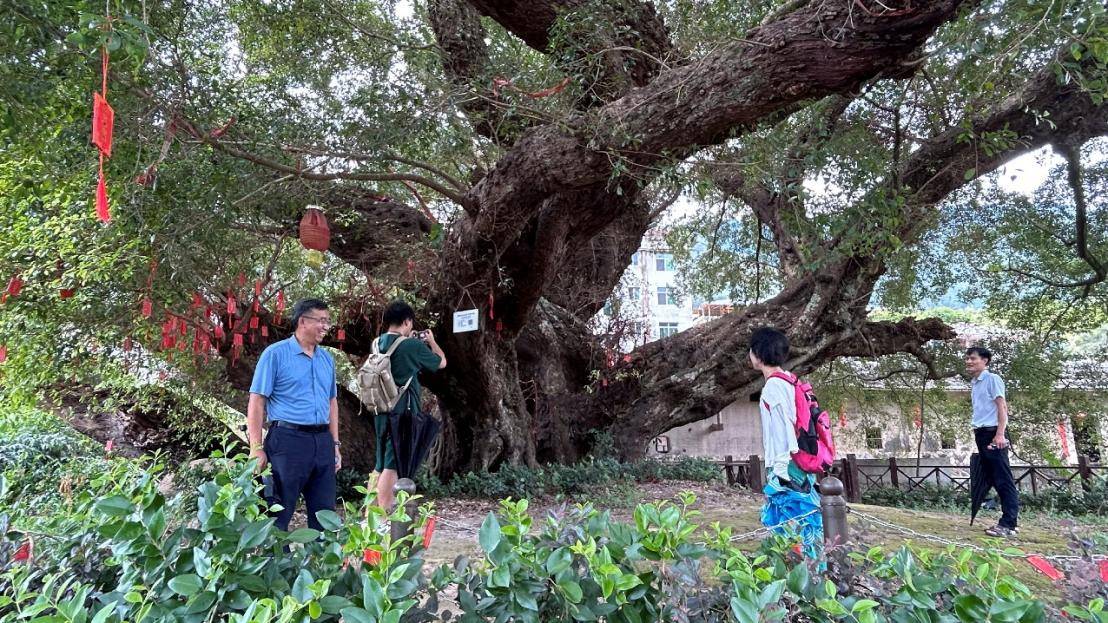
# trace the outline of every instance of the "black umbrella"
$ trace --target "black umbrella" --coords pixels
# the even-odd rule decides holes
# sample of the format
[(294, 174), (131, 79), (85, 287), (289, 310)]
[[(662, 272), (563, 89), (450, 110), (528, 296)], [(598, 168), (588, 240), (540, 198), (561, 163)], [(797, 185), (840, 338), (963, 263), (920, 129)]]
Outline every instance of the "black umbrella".
[(975, 518), (990, 489), (994, 486), (987, 474), (982, 462), (980, 454), (975, 453), (971, 455), (970, 466), (971, 526)]
[(413, 478), (427, 455), (441, 427), (440, 422), (428, 414), (411, 410), (411, 401), (404, 393), (389, 414), (389, 431), (397, 461), (398, 478)]

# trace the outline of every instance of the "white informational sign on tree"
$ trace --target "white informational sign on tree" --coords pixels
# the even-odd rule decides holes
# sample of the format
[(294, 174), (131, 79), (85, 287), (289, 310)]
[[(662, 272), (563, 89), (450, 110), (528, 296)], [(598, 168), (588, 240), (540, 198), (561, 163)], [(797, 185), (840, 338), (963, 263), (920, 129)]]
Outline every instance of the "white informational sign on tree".
[(460, 310), (453, 314), (453, 332), (458, 333), (476, 331), (479, 327), (479, 309)]

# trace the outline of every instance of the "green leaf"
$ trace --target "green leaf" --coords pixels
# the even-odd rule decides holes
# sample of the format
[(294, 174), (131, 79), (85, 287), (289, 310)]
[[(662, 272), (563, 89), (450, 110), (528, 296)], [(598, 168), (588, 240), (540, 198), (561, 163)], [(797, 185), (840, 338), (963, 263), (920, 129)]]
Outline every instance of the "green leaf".
[(575, 604), (580, 603), (583, 596), (583, 592), (579, 584), (575, 581), (569, 580), (571, 581), (558, 582), (557, 586), (564, 592), (568, 601)]
[(122, 517), (131, 513), (134, 507), (132, 503), (126, 498), (120, 495), (116, 495), (100, 500), (94, 505), (94, 509), (99, 513), (113, 517)]
[(328, 531), (338, 531), (342, 529), (343, 525), (341, 517), (333, 511), (327, 510), (322, 510), (317, 513), (316, 517), (322, 527)]
[(190, 601), (185, 612), (187, 614), (197, 614), (209, 611), (216, 602), (217, 596), (215, 592), (210, 591), (206, 591), (199, 594)]
[(110, 604), (100, 609), (92, 619), (91, 623), (104, 623), (110, 616), (114, 612), (116, 607), (115, 604)]
[(504, 564), (503, 566), (497, 567), (492, 573), (489, 580), (489, 586), (496, 588), (506, 588), (510, 585), (511, 577), (510, 568)]
[(320, 531), (308, 528), (301, 528), (287, 535), (286, 539), (292, 542), (304, 544), (317, 540), (321, 535)]
[(759, 596), (757, 604), (760, 609), (765, 609), (768, 605), (777, 603), (780, 600), (785, 588), (786, 581), (782, 579), (774, 582), (764, 587), (764, 588)]
[(738, 623), (758, 623), (759, 619), (759, 611), (753, 603), (736, 595), (732, 597), (730, 601), (731, 611)]
[(567, 547), (561, 547), (552, 552), (547, 559), (545, 566), (547, 573), (552, 576), (556, 575), (569, 568), (572, 563), (572, 554)]
[(851, 609), (851, 613), (854, 614), (871, 610), (879, 606), (879, 603), (873, 600), (867, 599), (861, 599), (854, 603)]
[(311, 600), (313, 596), (310, 586), (315, 581), (310, 572), (302, 568), (293, 585), (291, 592), (291, 596), (300, 604), (304, 604)]
[(977, 173), (976, 168), (970, 168), (965, 171), (964, 176), (964, 181), (969, 181), (975, 178)]
[(492, 552), (500, 542), (502, 538), (502, 532), (499, 524), (494, 514), (490, 512), (482, 524), (479, 534), (479, 541), (482, 548), (485, 552)]
[(988, 609), (984, 601), (976, 595), (970, 594), (961, 595), (954, 600), (955, 613), (963, 623), (976, 623), (986, 620), (988, 613)]
[(320, 617), (323, 613), (323, 609), (321, 605), (318, 601), (312, 600), (308, 605), (308, 612), (311, 619), (316, 619)]
[(1023, 600), (1015, 601), (1008, 601), (1000, 599), (993, 603), (989, 610), (989, 620), (1001, 623), (1013, 623), (1020, 620), (1032, 602)]
[(353, 607), (341, 609), (341, 617), (348, 623), (374, 623), (374, 621), (367, 611), (361, 608)]
[(238, 549), (243, 550), (252, 549), (261, 545), (265, 540), (268, 533), (272, 528), (272, 520), (266, 519), (249, 523), (243, 531), (238, 543)]
[(183, 574), (170, 579), (167, 586), (176, 593), (186, 597), (190, 597), (198, 592), (202, 586), (202, 581), (196, 574)]
[(787, 578), (787, 586), (790, 592), (799, 596), (803, 595), (809, 583), (809, 573), (806, 565), (800, 562), (791, 570)]

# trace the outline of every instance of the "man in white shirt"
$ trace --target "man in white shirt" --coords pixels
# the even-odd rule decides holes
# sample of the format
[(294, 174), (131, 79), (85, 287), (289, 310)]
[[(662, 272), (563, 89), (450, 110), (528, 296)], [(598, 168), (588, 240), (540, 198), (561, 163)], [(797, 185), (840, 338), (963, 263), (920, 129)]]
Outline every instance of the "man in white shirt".
[(1019, 499), (1009, 463), (1009, 442), (1007, 438), (1008, 409), (1004, 379), (988, 370), (993, 353), (986, 348), (976, 346), (968, 349), (965, 356), (965, 368), (971, 378), (972, 426), (985, 478), (989, 485), (996, 490), (1002, 506), (1002, 516), (997, 526), (987, 529), (986, 533), (991, 536), (1010, 537), (1017, 533)]
[[(759, 401), (762, 427), (764, 458), (766, 466), (766, 502), (762, 512), (762, 523), (769, 528), (795, 519), (794, 531), (803, 539), (806, 555), (814, 556), (822, 542), (822, 519), (819, 513), (819, 500), (814, 475), (803, 471), (792, 459), (792, 454), (798, 451), (795, 427), (797, 418), (795, 386), (776, 374), (796, 378), (782, 369), (789, 355), (788, 339), (782, 332), (768, 327), (755, 330), (750, 339), (749, 359), (752, 367), (761, 372), (766, 380)], [(778, 534), (787, 530), (777, 529)]]

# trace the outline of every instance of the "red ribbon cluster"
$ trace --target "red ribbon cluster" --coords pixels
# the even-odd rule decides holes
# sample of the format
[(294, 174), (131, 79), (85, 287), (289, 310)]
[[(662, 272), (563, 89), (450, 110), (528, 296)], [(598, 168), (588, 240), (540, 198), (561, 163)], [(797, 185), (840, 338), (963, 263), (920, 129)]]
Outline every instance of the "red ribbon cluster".
[(108, 52), (106, 46), (101, 49), (102, 61), (102, 79), (101, 92), (93, 94), (93, 110), (91, 143), (98, 148), (99, 156), (98, 183), (95, 197), (97, 218), (102, 222), (109, 222), (111, 218), (104, 173), (104, 163), (111, 155), (111, 151), (114, 120), (114, 112), (107, 99), (107, 82), (109, 62)]

